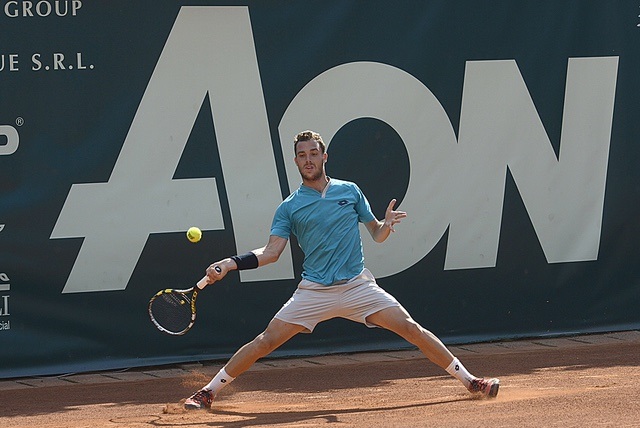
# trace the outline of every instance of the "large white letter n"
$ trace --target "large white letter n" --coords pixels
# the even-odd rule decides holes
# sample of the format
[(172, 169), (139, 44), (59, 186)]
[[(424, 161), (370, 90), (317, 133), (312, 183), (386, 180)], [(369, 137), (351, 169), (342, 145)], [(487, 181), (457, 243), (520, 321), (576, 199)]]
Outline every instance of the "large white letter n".
[[(216, 125), (216, 133), (221, 157), (230, 170), (235, 170), (242, 155), (248, 163), (247, 156), (260, 157), (262, 163), (273, 156), (248, 12), (247, 7), (183, 7), (177, 18), (143, 97), (108, 183), (73, 184), (50, 238), (84, 237), (84, 241), (63, 292), (68, 293), (125, 289), (150, 233), (179, 232), (195, 224), (206, 231), (224, 228), (215, 178), (172, 179), (200, 109), (208, 92)], [(234, 222), (243, 223), (244, 218), (233, 211), (233, 206), (237, 206), (239, 212), (252, 212), (238, 202), (239, 195), (251, 204), (273, 206), (281, 200), (275, 165), (270, 169), (263, 164), (261, 171), (267, 174), (259, 186), (236, 179), (230, 179), (228, 188)], [(238, 247), (257, 248), (246, 236), (267, 236), (269, 225), (259, 219), (236, 234)], [(237, 145), (237, 141), (264, 142), (244, 151)]]
[(451, 222), (445, 269), (457, 269), (495, 266), (499, 242), (506, 173), (510, 170), (548, 262), (552, 263), (597, 260), (601, 232), (609, 148), (613, 117), (618, 61), (618, 57), (596, 57), (592, 58), (571, 58), (568, 63), (560, 148), (556, 154), (515, 61), (480, 61), (467, 63), (460, 124), (457, 171), (464, 171), (465, 184), (456, 196), (465, 204), (460, 206)]

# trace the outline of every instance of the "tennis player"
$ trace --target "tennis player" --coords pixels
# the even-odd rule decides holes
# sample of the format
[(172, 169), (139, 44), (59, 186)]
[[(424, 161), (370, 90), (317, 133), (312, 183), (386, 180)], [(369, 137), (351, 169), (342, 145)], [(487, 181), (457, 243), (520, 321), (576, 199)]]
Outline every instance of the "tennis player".
[(496, 397), (500, 380), (479, 378), (472, 375), (435, 335), (418, 324), (395, 298), (380, 287), (369, 270), (365, 268), (359, 225), (362, 221), (376, 243), (385, 241), (407, 214), (395, 209), (396, 199), (391, 200), (386, 210), (384, 221), (378, 220), (374, 215), (366, 198), (355, 183), (328, 177), (324, 169), (328, 157), (322, 137), (314, 131), (304, 131), (295, 136), (294, 143), (295, 162), (303, 179), (301, 186), (281, 203), (275, 213), (267, 246), (215, 262), (208, 267), (206, 272), (211, 281), (219, 281), (231, 270), (254, 269), (277, 261), (284, 249), (291, 234), (295, 235), (304, 254), (302, 278), (294, 294), (275, 315), (265, 330), (253, 340), (240, 348), (208, 384), (185, 400), (184, 407), (189, 410), (209, 408), (219, 391), (248, 369), (259, 359), (269, 354), (301, 331), (310, 334), (318, 323), (336, 317), (340, 317), (359, 322), (369, 327), (381, 327), (394, 332), (417, 347), (431, 361), (459, 380), (470, 392), (488, 397)]

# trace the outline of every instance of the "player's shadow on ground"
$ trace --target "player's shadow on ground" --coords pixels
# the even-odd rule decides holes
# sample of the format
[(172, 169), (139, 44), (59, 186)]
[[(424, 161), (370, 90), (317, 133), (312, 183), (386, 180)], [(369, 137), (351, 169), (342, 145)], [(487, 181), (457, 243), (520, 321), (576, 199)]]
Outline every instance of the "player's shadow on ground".
[[(243, 420), (233, 421), (217, 421), (203, 422), (197, 425), (210, 426), (224, 428), (234, 428), (269, 425), (288, 424), (314, 420), (318, 420), (324, 423), (340, 423), (340, 415), (350, 415), (364, 413), (384, 412), (427, 407), (450, 403), (475, 400), (475, 397), (462, 395), (455, 397), (446, 397), (420, 403), (390, 406), (382, 406), (366, 408), (353, 408), (334, 410), (294, 411), (270, 412), (264, 413), (240, 412), (218, 408), (213, 411), (215, 415), (239, 417)], [(177, 427), (181, 425), (174, 420), (165, 422), (161, 419), (148, 423), (153, 426), (166, 427), (170, 426)], [(193, 421), (188, 421), (185, 425), (194, 426)]]
[(325, 391), (360, 388), (370, 388), (386, 386), (399, 379), (421, 379), (438, 381), (451, 378), (442, 369), (425, 360), (420, 360), (366, 363), (358, 363), (333, 366), (298, 367), (245, 373), (233, 383), (233, 387), (228, 390), (223, 390), (222, 394), (236, 390), (244, 391), (249, 390), (283, 393), (295, 392), (300, 393), (317, 393)]

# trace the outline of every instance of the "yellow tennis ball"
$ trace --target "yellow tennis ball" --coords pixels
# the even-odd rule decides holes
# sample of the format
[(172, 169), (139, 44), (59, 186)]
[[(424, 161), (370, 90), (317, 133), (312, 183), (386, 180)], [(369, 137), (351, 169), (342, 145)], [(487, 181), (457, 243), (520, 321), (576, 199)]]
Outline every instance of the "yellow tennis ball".
[(199, 242), (201, 240), (202, 234), (201, 230), (197, 227), (190, 227), (186, 233), (187, 237), (187, 238), (190, 242), (195, 243)]

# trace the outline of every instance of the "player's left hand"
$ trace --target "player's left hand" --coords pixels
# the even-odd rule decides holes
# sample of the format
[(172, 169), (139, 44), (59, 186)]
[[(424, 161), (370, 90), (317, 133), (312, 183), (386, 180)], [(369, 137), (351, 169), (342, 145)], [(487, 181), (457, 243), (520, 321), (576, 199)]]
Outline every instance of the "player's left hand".
[(394, 210), (395, 205), (397, 201), (394, 197), (390, 202), (386, 210), (385, 216), (385, 220), (384, 224), (392, 231), (390, 232), (395, 232), (394, 225), (400, 223), (403, 218), (407, 217), (407, 213), (403, 211), (398, 211)]

